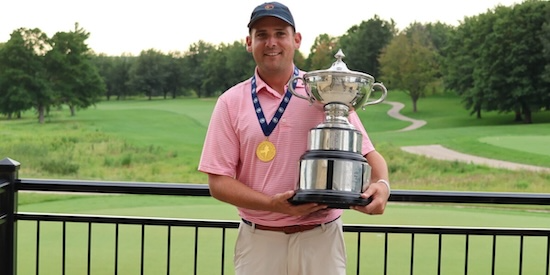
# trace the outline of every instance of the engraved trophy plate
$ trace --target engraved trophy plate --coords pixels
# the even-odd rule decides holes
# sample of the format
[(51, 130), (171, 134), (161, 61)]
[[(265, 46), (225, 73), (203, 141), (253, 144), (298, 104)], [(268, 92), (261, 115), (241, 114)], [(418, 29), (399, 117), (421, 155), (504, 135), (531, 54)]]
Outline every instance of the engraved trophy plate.
[[(362, 135), (348, 120), (349, 111), (382, 102), (387, 97), (387, 90), (383, 84), (375, 82), (373, 77), (365, 73), (350, 71), (342, 60), (344, 55), (340, 49), (335, 56), (337, 59), (329, 69), (309, 72), (302, 77), (296, 76), (289, 81), (289, 85), (296, 80), (304, 81), (307, 96), (300, 95), (295, 92), (291, 84), (289, 90), (294, 96), (308, 101), (313, 105), (324, 110), (326, 117), (324, 122), (310, 130), (308, 138), (308, 149), (302, 156), (300, 161), (299, 178), (297, 185), (296, 193), (289, 201), (294, 204), (299, 204), (313, 202), (326, 204), (331, 208), (339, 208), (346, 209), (353, 205), (367, 205), (370, 201), (359, 196), (368, 188), (371, 172), (371, 168), (361, 152), (362, 144)], [(382, 95), (377, 100), (369, 101), (370, 94), (376, 88), (382, 91)]]

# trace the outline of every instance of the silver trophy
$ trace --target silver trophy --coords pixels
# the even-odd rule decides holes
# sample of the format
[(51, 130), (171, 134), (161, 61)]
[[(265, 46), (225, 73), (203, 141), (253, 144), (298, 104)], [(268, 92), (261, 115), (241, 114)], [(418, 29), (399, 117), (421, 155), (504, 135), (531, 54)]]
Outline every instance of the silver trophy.
[[(365, 191), (369, 184), (371, 172), (371, 168), (362, 154), (362, 135), (348, 120), (349, 111), (382, 102), (387, 97), (387, 90), (383, 84), (374, 82), (374, 77), (365, 73), (350, 71), (342, 60), (345, 55), (340, 49), (335, 56), (337, 59), (329, 69), (309, 72), (302, 77), (296, 76), (291, 79), (288, 86), (290, 91), (294, 96), (308, 101), (313, 105), (324, 110), (326, 117), (325, 121), (310, 130), (308, 138), (308, 149), (302, 156), (300, 160), (300, 172), (295, 195), (289, 201), (294, 204), (314, 202), (327, 205), (331, 208), (348, 208), (353, 205), (366, 205), (371, 201), (360, 197), (361, 193)], [(304, 83), (307, 96), (300, 95), (295, 92), (291, 85), (295, 80), (300, 80)], [(369, 101), (369, 97), (376, 88), (382, 91), (382, 95), (377, 100)]]

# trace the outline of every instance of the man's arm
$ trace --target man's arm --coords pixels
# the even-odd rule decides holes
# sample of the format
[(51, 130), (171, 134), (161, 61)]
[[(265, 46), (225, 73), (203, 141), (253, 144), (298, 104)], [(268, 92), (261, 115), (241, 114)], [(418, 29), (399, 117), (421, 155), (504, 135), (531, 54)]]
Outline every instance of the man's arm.
[[(353, 206), (352, 209), (368, 214), (383, 214), (390, 194), (389, 181), (389, 176), (387, 164), (383, 156), (376, 151), (371, 151), (365, 156), (371, 168), (371, 175), (369, 187), (367, 189), (361, 196), (364, 198), (372, 198), (372, 202), (365, 206)], [(382, 181), (385, 181), (389, 184), (387, 185)]]
[(256, 210), (260, 210), (283, 213), (295, 216), (304, 216), (327, 207), (324, 205), (319, 205), (315, 203), (310, 203), (297, 205), (293, 205), (288, 201), (294, 194), (294, 190), (292, 190), (270, 196), (252, 189), (236, 179), (226, 176), (212, 174), (208, 174), (210, 192), (213, 197), (219, 200), (233, 205), (238, 207)]

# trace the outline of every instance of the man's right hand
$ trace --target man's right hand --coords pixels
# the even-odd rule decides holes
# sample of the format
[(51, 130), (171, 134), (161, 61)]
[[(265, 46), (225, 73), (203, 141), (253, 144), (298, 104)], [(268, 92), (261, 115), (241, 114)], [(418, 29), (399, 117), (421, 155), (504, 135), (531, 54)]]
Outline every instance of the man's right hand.
[(295, 193), (294, 189), (286, 192), (277, 194), (272, 197), (272, 201), (274, 212), (278, 212), (298, 217), (306, 216), (316, 212), (327, 208), (329, 206), (325, 205), (316, 203), (307, 203), (296, 205), (289, 202), (289, 199), (293, 197)]

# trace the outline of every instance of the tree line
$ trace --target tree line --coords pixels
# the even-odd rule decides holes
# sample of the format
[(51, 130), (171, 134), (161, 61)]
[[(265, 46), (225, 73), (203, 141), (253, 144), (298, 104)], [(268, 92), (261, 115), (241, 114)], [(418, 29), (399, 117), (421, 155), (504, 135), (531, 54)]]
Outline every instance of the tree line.
[[(363, 72), (373, 76), (390, 90), (403, 90), (409, 95), (415, 112), (417, 111), (417, 101), (432, 94), (451, 91), (461, 96), (465, 108), (480, 118), (483, 111), (495, 111), (514, 114), (514, 120), (532, 123), (532, 113), (550, 110), (550, 1), (528, 0), (511, 6), (498, 6), (479, 15), (467, 17), (456, 27), (441, 23), (413, 23), (403, 30), (398, 30), (393, 20), (383, 20), (377, 16), (353, 26), (338, 38), (323, 33), (316, 38), (307, 57), (300, 52), (296, 53), (295, 62), (300, 69), (307, 71), (330, 68), (338, 49), (342, 49), (346, 56), (344, 60), (350, 70)], [(43, 123), (48, 110), (66, 105), (73, 116), (77, 109), (87, 108), (103, 100), (122, 100), (134, 97), (162, 98), (195, 97), (216, 97), (233, 85), (252, 76), (255, 67), (251, 54), (246, 51), (243, 40), (215, 45), (201, 40), (193, 44), (186, 51), (164, 53), (154, 49), (143, 50), (138, 56), (127, 55), (113, 56), (95, 53), (85, 44), (90, 34), (77, 24), (72, 31), (56, 33), (51, 39), (39, 29), (16, 29), (7, 42), (0, 44), (0, 113), (8, 118), (20, 117), (23, 111), (35, 110), (39, 121)]]

